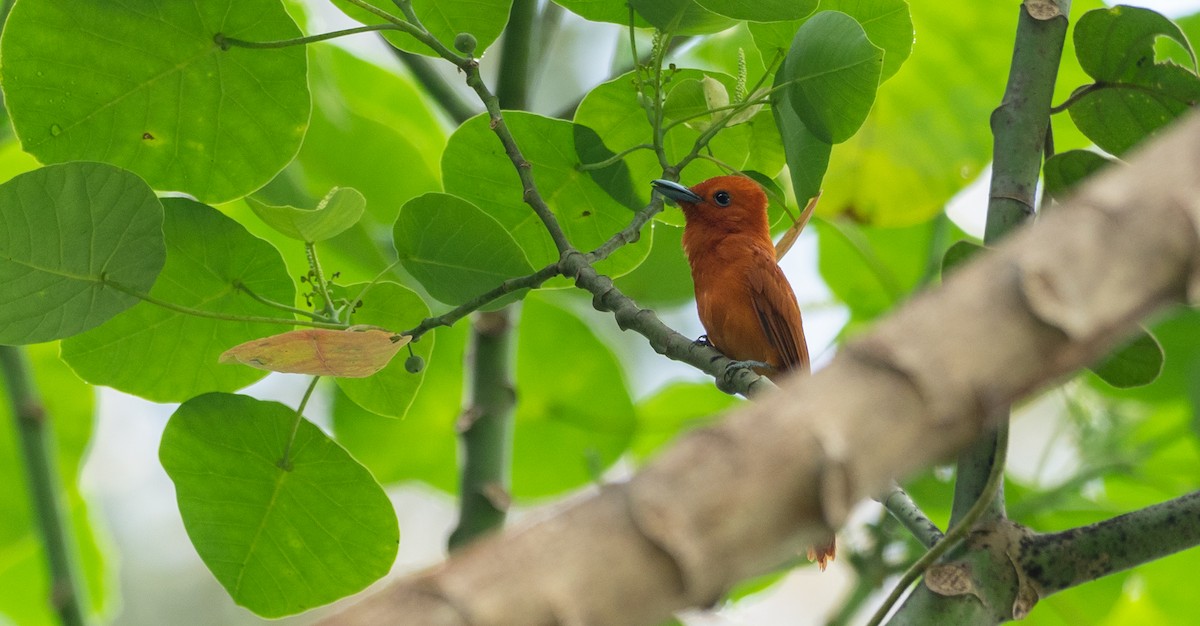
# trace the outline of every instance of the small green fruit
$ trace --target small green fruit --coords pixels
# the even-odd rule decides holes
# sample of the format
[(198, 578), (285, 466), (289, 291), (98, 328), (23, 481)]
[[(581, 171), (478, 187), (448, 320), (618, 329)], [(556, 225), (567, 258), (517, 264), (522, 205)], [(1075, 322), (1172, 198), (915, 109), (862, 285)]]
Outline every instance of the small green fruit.
[(462, 32), (455, 37), (454, 43), (454, 47), (461, 53), (469, 55), (473, 55), (477, 46), (477, 41), (475, 37), (469, 33)]
[(425, 360), (420, 356), (416, 355), (412, 355), (405, 360), (405, 368), (407, 372), (414, 374), (421, 372), (425, 366)]

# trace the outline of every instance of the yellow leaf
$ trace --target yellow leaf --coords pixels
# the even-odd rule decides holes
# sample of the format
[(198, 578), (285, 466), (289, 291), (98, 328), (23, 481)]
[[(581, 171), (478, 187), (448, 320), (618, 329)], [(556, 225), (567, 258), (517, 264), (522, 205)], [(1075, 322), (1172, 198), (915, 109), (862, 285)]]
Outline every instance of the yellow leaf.
[(820, 198), (821, 194), (819, 191), (817, 195), (810, 199), (804, 210), (789, 229), (784, 234), (776, 245), (776, 252), (777, 262), (783, 259), (786, 254), (794, 244), (798, 237), (809, 221)]
[(219, 363), (239, 363), (262, 370), (323, 376), (361, 378), (370, 376), (386, 366), (399, 350), (412, 338), (376, 328), (365, 330), (308, 329), (292, 331), (247, 342), (229, 349), (220, 356)]

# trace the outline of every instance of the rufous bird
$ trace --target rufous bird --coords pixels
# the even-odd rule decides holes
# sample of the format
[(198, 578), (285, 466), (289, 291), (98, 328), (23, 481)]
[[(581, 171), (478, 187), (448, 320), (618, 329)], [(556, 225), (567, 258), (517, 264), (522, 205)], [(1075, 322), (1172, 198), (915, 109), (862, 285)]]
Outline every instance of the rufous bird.
[[(803, 331), (801, 313), (791, 286), (776, 260), (776, 250), (770, 234), (766, 194), (756, 182), (744, 176), (719, 176), (704, 181), (690, 188), (669, 180), (657, 179), (651, 184), (655, 190), (681, 207), (685, 217), (683, 244), (693, 279), (698, 313), (709, 343), (729, 358), (747, 366), (775, 381), (789, 371), (809, 371), (809, 355)], [(827, 542), (809, 548), (809, 558), (817, 561), (822, 571), (835, 555), (836, 544), (832, 535)]]

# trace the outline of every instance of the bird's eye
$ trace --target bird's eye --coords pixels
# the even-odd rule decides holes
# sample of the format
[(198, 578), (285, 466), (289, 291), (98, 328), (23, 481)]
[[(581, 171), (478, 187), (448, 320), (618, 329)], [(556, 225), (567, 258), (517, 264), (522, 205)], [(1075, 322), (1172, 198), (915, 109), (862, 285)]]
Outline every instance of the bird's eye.
[(718, 206), (725, 207), (729, 206), (731, 202), (731, 195), (726, 191), (721, 190), (713, 194), (713, 200)]

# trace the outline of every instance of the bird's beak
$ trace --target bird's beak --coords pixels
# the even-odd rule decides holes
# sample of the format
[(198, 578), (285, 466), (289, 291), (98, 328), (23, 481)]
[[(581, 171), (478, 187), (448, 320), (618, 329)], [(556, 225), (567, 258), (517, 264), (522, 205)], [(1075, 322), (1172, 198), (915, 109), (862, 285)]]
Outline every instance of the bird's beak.
[(683, 203), (696, 204), (701, 203), (703, 199), (686, 187), (679, 183), (663, 179), (656, 179), (652, 181), (653, 189), (668, 199), (678, 203)]

